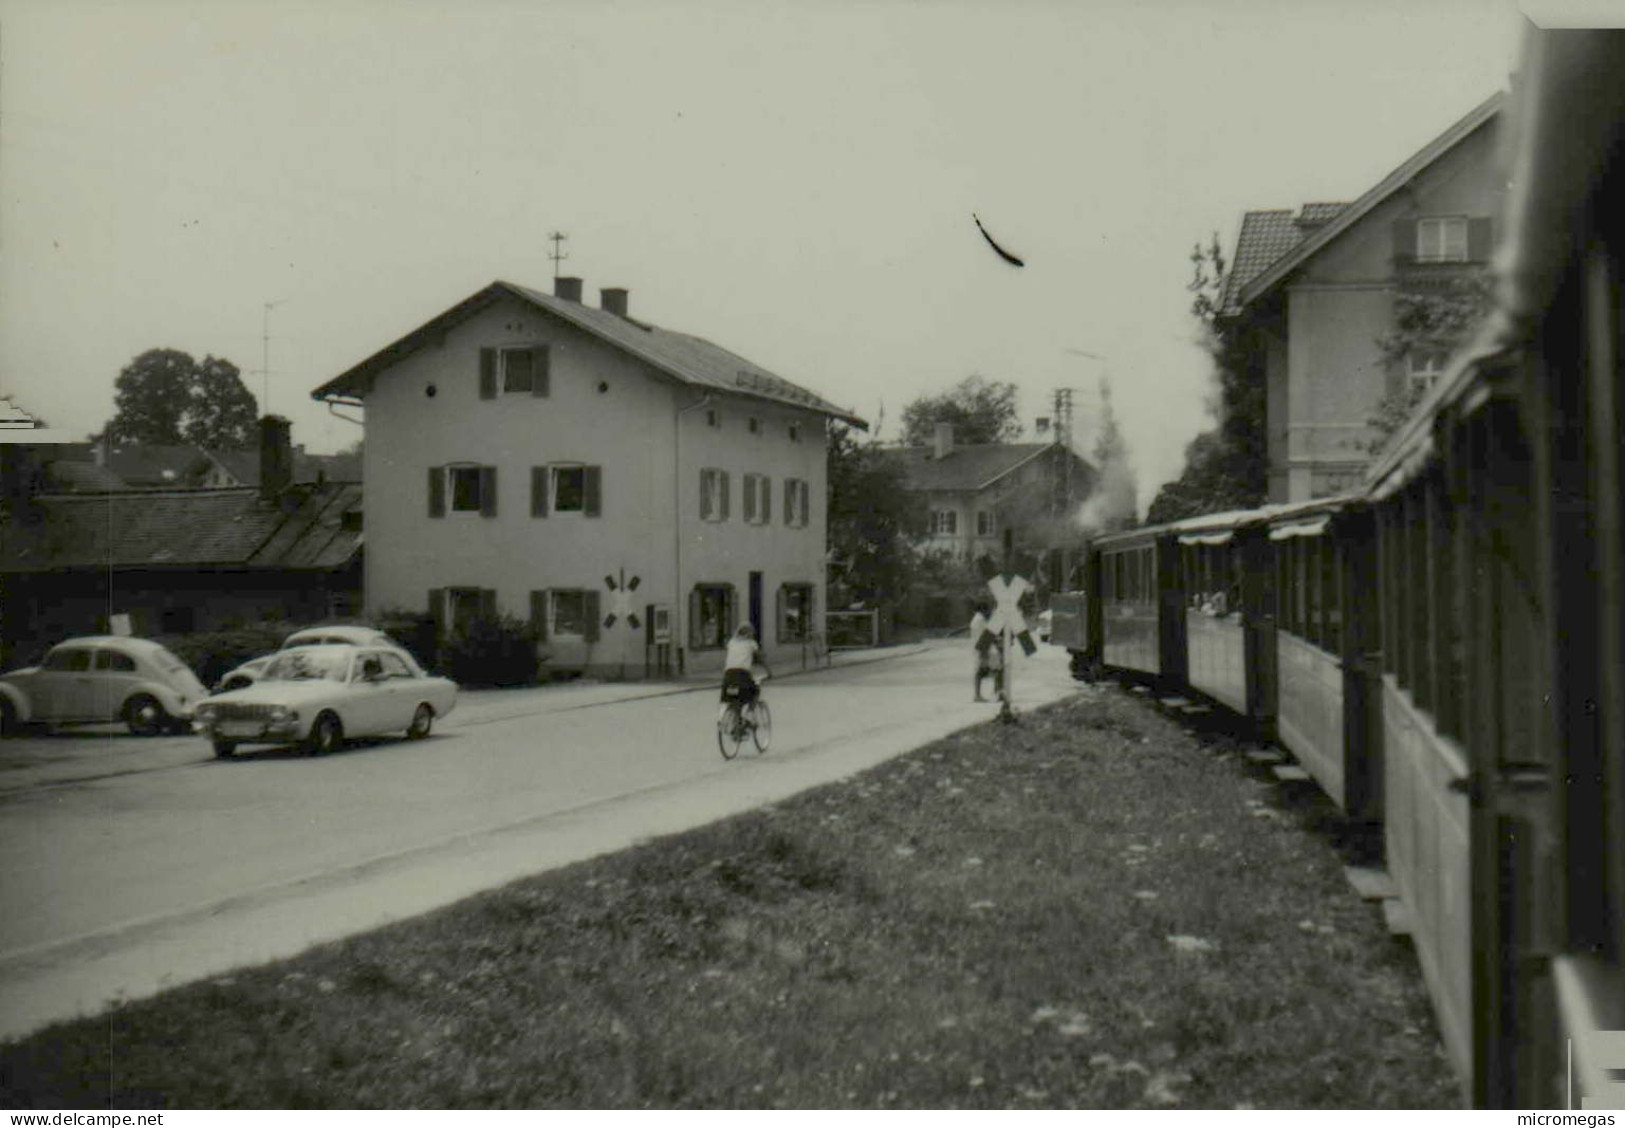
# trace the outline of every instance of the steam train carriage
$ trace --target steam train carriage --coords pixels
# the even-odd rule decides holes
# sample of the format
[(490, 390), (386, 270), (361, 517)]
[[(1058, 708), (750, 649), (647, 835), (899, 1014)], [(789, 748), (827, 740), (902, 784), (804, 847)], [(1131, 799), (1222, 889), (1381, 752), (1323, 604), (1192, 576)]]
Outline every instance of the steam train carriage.
[(1494, 314), (1371, 470), (1361, 491), (1341, 498), (1208, 517), (1106, 537), (1091, 546), (1074, 668), (1110, 667), (1202, 691), (1273, 733), (1347, 813), (1381, 821), (1387, 867), (1412, 920), (1417, 951), (1448, 1051), (1478, 1106), (1625, 1107), (1625, 1033), (1625, 993), (1625, 375), (1620, 354), (1625, 301), (1625, 32), (1529, 31), (1504, 133), (1503, 163), (1511, 186), (1499, 228)]

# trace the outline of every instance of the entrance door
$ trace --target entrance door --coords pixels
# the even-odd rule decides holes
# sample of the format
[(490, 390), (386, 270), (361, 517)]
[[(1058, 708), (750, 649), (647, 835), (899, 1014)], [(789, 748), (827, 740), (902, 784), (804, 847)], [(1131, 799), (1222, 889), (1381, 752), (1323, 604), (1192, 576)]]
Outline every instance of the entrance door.
[(748, 610), (749, 620), (755, 632), (757, 639), (765, 646), (766, 640), (762, 627), (762, 600), (763, 574), (758, 571), (751, 571), (749, 575), (749, 597)]

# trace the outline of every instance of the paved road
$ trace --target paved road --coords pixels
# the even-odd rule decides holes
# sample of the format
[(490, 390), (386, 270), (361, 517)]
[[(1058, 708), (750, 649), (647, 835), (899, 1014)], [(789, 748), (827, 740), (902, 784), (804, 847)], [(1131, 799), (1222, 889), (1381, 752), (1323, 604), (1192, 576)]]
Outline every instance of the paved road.
[[(426, 742), (378, 742), (314, 760), (276, 749), (216, 762), (200, 738), (139, 741), (108, 734), (6, 741), (0, 754), (0, 1036), (218, 971), (295, 953), (302, 947), (419, 913), (517, 877), (711, 821), (852, 773), (993, 714), (991, 706), (970, 703), (967, 654), (960, 643), (769, 682), (776, 727), (772, 752), (725, 763), (715, 750), (715, 692), (675, 692), (660, 686), (582, 687), (465, 695), (457, 710)], [(1017, 667), (1018, 708), (1072, 693), (1063, 652), (1047, 647)]]

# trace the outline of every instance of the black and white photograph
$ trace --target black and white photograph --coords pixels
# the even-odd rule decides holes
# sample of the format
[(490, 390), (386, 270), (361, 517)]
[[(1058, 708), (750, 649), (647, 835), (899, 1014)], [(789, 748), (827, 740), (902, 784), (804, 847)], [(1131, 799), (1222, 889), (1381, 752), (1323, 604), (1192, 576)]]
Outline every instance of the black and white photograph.
[(0, 0), (0, 1108), (133, 1116), (244, 1110), (846, 1110), (883, 1111), (1540, 1110), (1519, 1123), (1607, 1125), (1625, 1096), (1625, 21), (1609, 4), (1499, 0)]

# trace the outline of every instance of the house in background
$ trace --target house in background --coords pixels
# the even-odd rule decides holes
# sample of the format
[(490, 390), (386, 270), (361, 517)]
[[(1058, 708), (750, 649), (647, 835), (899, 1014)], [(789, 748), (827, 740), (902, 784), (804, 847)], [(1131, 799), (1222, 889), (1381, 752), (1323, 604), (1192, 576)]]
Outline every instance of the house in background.
[(261, 421), (263, 461), (273, 469), (259, 488), (121, 490), (49, 493), (49, 474), (9, 471), (0, 492), (0, 661), (8, 662), (71, 635), (107, 632), (110, 614), (127, 614), (137, 636), (216, 629), (246, 620), (272, 618), (309, 621), (358, 614), (361, 604), (362, 544), (360, 487), (352, 484), (296, 485), (291, 482), (287, 420), (269, 416)]
[(1492, 246), (1491, 218), (1505, 187), (1496, 172), (1496, 123), (1502, 98), (1498, 94), (1476, 107), (1354, 202), (1305, 204), (1301, 210), (1252, 211), (1244, 215), (1223, 297), (1221, 317), (1244, 339), (1252, 368), (1266, 384), (1270, 502), (1294, 502), (1336, 493), (1359, 481), (1374, 433), (1368, 423), (1386, 394), (1437, 379), (1447, 359), (1442, 353), (1417, 353), (1394, 365), (1386, 361), (1377, 341), (1394, 330), (1397, 296), (1436, 289), (1486, 266)]
[(369, 488), (366, 588), (369, 611), (426, 610), (444, 634), (496, 616), (528, 620), (539, 635), (540, 668), (634, 677), (720, 668), (726, 639), (739, 621), (752, 621), (771, 662), (799, 661), (824, 611), (827, 422), (835, 418), (863, 427), (861, 418), (715, 344), (631, 317), (626, 289), (605, 288), (599, 308), (583, 304), (579, 278), (558, 278), (552, 294), (498, 281), (477, 292), (318, 388), (315, 399), (365, 407), (364, 476)]
[[(938, 554), (952, 561), (970, 563), (985, 558), (1001, 561), (1008, 532), (1012, 549), (1039, 560), (1046, 581), (1058, 591), (1071, 566), (1071, 556), (1081, 547), (1081, 530), (1076, 523), (1078, 512), (1097, 484), (1097, 469), (1061, 441), (957, 445), (952, 424), (938, 423), (930, 446), (882, 448), (881, 456), (902, 468), (907, 488), (923, 496), (929, 515), (930, 527), (917, 546), (929, 554)], [(924, 625), (951, 625), (968, 616), (964, 594), (933, 590), (922, 593), (908, 616)]]

